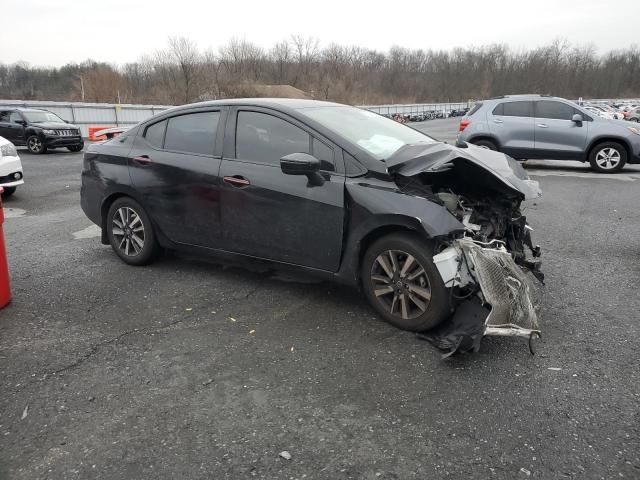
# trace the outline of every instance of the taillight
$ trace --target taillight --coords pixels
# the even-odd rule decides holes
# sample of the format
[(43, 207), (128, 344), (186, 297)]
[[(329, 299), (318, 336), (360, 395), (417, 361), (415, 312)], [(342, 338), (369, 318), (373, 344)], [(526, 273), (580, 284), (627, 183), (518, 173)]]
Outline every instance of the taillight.
[(463, 121), (462, 119), (459, 125), (459, 132), (463, 132), (471, 123), (471, 120), (467, 119), (464, 119)]

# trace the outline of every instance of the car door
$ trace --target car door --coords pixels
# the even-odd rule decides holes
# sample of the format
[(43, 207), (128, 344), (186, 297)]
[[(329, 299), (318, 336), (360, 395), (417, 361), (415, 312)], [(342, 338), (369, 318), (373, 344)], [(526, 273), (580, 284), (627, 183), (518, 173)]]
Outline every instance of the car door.
[(488, 116), (489, 129), (500, 142), (500, 150), (517, 158), (525, 158), (534, 152), (534, 127), (533, 108), (532, 101), (526, 100), (518, 101), (506, 101), (497, 105)]
[[(306, 127), (300, 122), (276, 111), (258, 108), (238, 108), (229, 116), (220, 176), (224, 180), (221, 192), (221, 214), (224, 243), (228, 250), (257, 257), (330, 271), (337, 271), (341, 255), (344, 217), (344, 179), (341, 150)], [(311, 153), (322, 162), (321, 172), (324, 182), (320, 185), (312, 185), (305, 175), (285, 175), (280, 169), (280, 158), (291, 153)]]
[(177, 243), (215, 248), (219, 247), (220, 231), (220, 183), (218, 175), (221, 161), (222, 129), (218, 129), (226, 110), (219, 108), (184, 112), (162, 119), (144, 126), (140, 130), (129, 155), (129, 169), (133, 186), (153, 220), (167, 238)]
[[(535, 114), (535, 155), (539, 158), (562, 159), (583, 159), (586, 147), (590, 118), (567, 103), (554, 100), (539, 100), (534, 102)], [(580, 123), (572, 121), (573, 114), (579, 114), (583, 117), (584, 121)]]

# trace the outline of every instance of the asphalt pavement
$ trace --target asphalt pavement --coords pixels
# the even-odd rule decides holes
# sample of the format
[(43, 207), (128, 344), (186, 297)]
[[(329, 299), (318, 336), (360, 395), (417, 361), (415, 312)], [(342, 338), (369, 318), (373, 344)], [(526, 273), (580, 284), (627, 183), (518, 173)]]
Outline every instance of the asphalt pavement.
[[(578, 162), (526, 162), (531, 175), (541, 183), (545, 197), (529, 205), (526, 212), (534, 229), (534, 240), (542, 246), (546, 278), (541, 315), (543, 336), (533, 357), (522, 339), (486, 337), (480, 352), (441, 360), (441, 352), (410, 334), (383, 323), (356, 291), (287, 272), (232, 266), (169, 254), (150, 267), (128, 267), (105, 245), (79, 207), (81, 154), (58, 152), (36, 157), (21, 150), (26, 182), (6, 204), (5, 230), (14, 297), (10, 306), (0, 311), (0, 479), (442, 479), (589, 479), (640, 478), (640, 302), (638, 292), (640, 281), (640, 169), (637, 165), (614, 175), (597, 175)], [(416, 125), (445, 141), (455, 137), (456, 118)]]

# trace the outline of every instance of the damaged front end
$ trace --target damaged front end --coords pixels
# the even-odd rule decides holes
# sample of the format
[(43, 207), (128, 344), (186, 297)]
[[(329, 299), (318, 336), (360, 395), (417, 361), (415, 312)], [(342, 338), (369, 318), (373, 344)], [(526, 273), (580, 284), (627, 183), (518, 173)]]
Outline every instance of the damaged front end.
[(540, 248), (532, 243), (531, 230), (521, 210), (522, 201), (542, 196), (537, 182), (531, 181), (522, 167), (514, 160), (503, 154), (473, 146), (463, 149), (440, 143), (427, 145), (407, 145), (387, 161), (387, 168), (400, 190), (408, 194), (417, 195), (442, 205), (463, 224), (464, 230), (440, 239), (433, 260), (445, 284), (450, 290), (452, 309), (456, 309), (450, 320), (423, 337), (451, 354), (457, 351), (478, 350), (483, 335), (502, 335), (527, 337), (531, 341), (540, 335), (535, 297), (535, 287), (532, 277), (543, 283), (545, 278), (540, 270)]

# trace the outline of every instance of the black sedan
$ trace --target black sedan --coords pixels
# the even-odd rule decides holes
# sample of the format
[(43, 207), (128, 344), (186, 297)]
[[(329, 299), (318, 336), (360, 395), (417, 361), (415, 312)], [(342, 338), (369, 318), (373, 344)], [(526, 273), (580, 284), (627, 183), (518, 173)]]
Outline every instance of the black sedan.
[[(249, 99), (199, 103), (170, 109), (105, 142), (88, 147), (83, 160), (81, 203), (85, 214), (102, 229), (102, 238), (126, 264), (143, 265), (157, 258), (163, 249), (251, 257), (295, 266), (344, 283), (360, 287), (381, 317), (401, 328), (414, 331), (428, 330), (450, 317), (460, 303), (472, 299), (494, 318), (485, 324), (512, 327), (515, 314), (528, 335), (536, 330), (535, 313), (496, 304), (504, 300), (494, 284), (510, 289), (525, 269), (538, 271), (537, 254), (519, 205), (526, 198), (539, 196), (539, 190), (517, 163), (503, 154), (468, 145), (454, 146), (439, 142), (418, 131), (368, 111), (335, 103), (287, 99)], [(512, 293), (519, 304), (530, 304), (525, 283)], [(499, 268), (503, 275), (488, 271), (489, 267)]]

